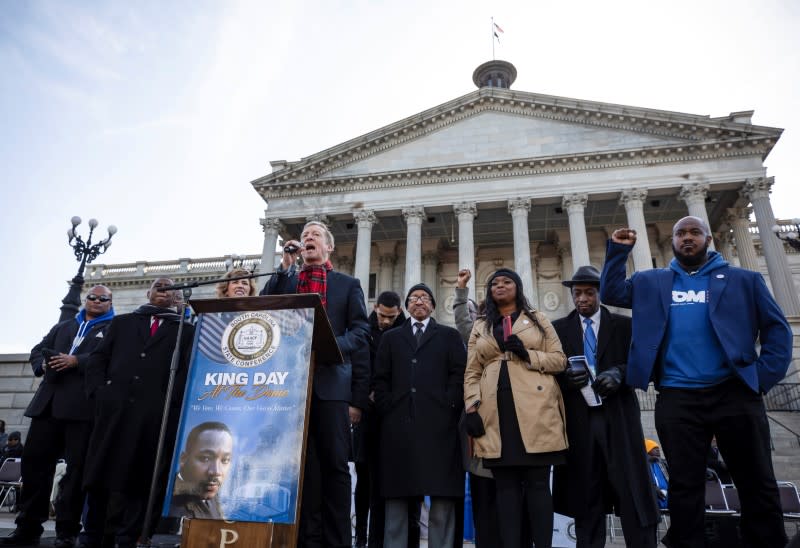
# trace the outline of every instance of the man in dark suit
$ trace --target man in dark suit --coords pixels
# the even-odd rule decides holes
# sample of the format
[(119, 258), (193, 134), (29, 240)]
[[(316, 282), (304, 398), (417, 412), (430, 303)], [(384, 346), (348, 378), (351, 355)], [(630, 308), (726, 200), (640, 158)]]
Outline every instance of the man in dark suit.
[[(91, 436), (84, 478), (84, 483), (94, 500), (107, 501), (110, 496), (122, 505), (116, 537), (117, 547), (124, 548), (134, 547), (142, 533), (152, 477), (156, 464), (155, 459), (170, 374), (170, 363), (177, 340), (180, 318), (173, 309), (175, 291), (163, 289), (174, 284), (169, 278), (159, 278), (153, 282), (147, 294), (149, 302), (131, 313), (118, 316), (112, 320), (102, 344), (90, 355), (85, 376), (86, 391), (95, 406), (95, 426)], [(181, 341), (181, 358), (174, 383), (164, 455), (172, 454), (194, 330), (193, 326), (185, 323)], [(102, 531), (86, 531), (86, 545), (98, 545)], [(165, 477), (169, 463), (165, 457), (159, 465), (159, 470)], [(164, 481), (155, 500), (163, 500)]]
[(376, 408), (382, 417), (380, 450), (381, 458), (381, 491), (386, 500), (385, 532), (384, 543), (385, 548), (406, 548), (408, 531), (408, 500), (428, 495), (432, 498), (429, 519), (429, 545), (439, 547), (452, 547), (456, 537), (455, 500), (464, 496), (464, 471), (462, 467), (457, 424), (460, 412), (463, 408), (463, 381), (466, 362), (466, 350), (458, 330), (441, 325), (430, 317), (435, 307), (434, 295), (425, 284), (417, 284), (409, 290), (405, 305), (411, 317), (403, 326), (384, 333), (377, 355), (374, 382)]
[(792, 330), (759, 273), (730, 266), (719, 253), (708, 249), (713, 237), (705, 220), (691, 216), (680, 219), (672, 228), (673, 259), (668, 268), (645, 270), (626, 279), (626, 260), (637, 239), (636, 231), (626, 227), (614, 231), (608, 244), (601, 283), (601, 297), (606, 304), (633, 309), (632, 340), (627, 372), (627, 384), (645, 390), (652, 379), (659, 392), (655, 407), (655, 424), (670, 470), (669, 506), (671, 525), (663, 543), (671, 547), (704, 546), (704, 513), (706, 459), (712, 436), (716, 435), (720, 451), (726, 462), (742, 502), (740, 529), (746, 545), (767, 548), (783, 548), (787, 541), (771, 456), (769, 427), (762, 396), (784, 377), (792, 358)]
[(575, 517), (577, 548), (603, 548), (606, 538), (606, 515), (614, 511), (620, 516), (626, 545), (647, 548), (656, 546), (656, 526), (659, 518), (645, 454), (638, 400), (632, 388), (624, 384), (624, 380), (631, 330), (631, 318), (610, 313), (599, 301), (600, 272), (592, 266), (580, 266), (571, 280), (562, 282), (571, 292), (575, 308), (569, 315), (552, 322), (567, 357), (583, 355), (596, 378), (592, 387), (602, 399), (601, 405), (590, 407), (580, 391), (589, 383), (588, 371), (569, 366), (559, 377), (564, 398), (569, 446), (566, 464), (556, 467), (554, 479), (554, 505), (557, 512)]
[[(349, 548), (352, 542), (350, 514), (351, 484), (348, 462), (351, 445), (350, 427), (360, 422), (361, 412), (369, 403), (369, 360), (368, 339), (369, 329), (363, 292), (357, 279), (334, 271), (328, 258), (335, 247), (333, 235), (322, 222), (309, 222), (303, 228), (300, 240), (285, 241), (285, 251), (278, 272), (270, 278), (261, 294), (270, 295), (297, 293), (318, 293), (326, 310), (344, 361), (340, 364), (317, 363), (313, 380), (298, 545), (304, 547)], [(298, 252), (304, 261), (299, 273), (296, 266)]]
[[(31, 350), (30, 361), (35, 376), (44, 378), (24, 414), (32, 419), (22, 457), (22, 490), (15, 530), (7, 537), (0, 540), (0, 544), (17, 546), (38, 545), (43, 523), (48, 520), (50, 498), (56, 461), (63, 457), (67, 464), (66, 474), (61, 481), (59, 497), (55, 500), (56, 520), (56, 547), (72, 547), (80, 530), (85, 494), (81, 487), (82, 477), (93, 416), (84, 391), (84, 374), (90, 353), (104, 340), (104, 335), (114, 315), (111, 291), (105, 286), (97, 285), (88, 290), (84, 308), (73, 318), (56, 324), (42, 340)], [(89, 507), (89, 519), (95, 516), (95, 508)]]

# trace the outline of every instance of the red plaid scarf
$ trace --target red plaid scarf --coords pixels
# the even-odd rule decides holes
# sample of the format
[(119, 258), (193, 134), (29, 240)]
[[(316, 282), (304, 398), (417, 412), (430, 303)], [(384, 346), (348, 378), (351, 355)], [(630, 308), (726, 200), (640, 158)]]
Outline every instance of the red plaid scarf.
[(327, 261), (322, 265), (312, 264), (314, 265), (304, 264), (299, 275), (297, 290), (298, 293), (316, 293), (320, 295), (323, 307), (327, 309), (327, 272), (333, 269), (331, 261)]

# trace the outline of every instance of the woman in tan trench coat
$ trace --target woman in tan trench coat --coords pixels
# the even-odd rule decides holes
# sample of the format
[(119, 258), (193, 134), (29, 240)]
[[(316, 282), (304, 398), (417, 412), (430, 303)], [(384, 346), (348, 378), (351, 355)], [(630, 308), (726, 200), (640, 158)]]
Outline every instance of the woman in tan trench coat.
[(476, 321), (470, 336), (464, 386), (467, 431), (474, 439), (474, 452), (493, 473), (496, 483), (498, 520), (503, 546), (519, 546), (524, 496), (532, 539), (537, 548), (552, 546), (553, 508), (549, 485), (550, 465), (564, 463), (567, 444), (562, 396), (554, 375), (564, 370), (566, 359), (555, 331), (545, 316), (531, 308), (524, 296), (520, 277), (510, 269), (500, 269), (491, 276), (487, 285), (485, 314)]

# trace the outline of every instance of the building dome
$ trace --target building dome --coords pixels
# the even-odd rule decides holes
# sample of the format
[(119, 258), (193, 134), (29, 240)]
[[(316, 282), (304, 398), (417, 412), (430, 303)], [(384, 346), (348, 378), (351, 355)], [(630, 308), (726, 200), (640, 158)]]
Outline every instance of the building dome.
[(509, 89), (511, 85), (515, 80), (518, 72), (512, 63), (501, 60), (493, 60), (484, 63), (475, 69), (472, 78), (474, 83), (478, 88), (491, 87)]

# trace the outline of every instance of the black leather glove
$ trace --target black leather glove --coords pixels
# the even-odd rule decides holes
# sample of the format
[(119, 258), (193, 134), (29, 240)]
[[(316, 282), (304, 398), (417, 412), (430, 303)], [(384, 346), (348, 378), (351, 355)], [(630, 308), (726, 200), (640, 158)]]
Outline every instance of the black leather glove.
[(530, 363), (530, 357), (527, 350), (522, 342), (516, 334), (511, 334), (504, 343), (505, 349), (507, 351), (509, 351), (516, 355), (525, 362)]
[(474, 438), (477, 438), (485, 435), (485, 431), (482, 419), (476, 411), (465, 415), (465, 427), (468, 434)]
[(588, 383), (589, 375), (587, 370), (582, 367), (568, 367), (564, 373), (568, 386), (575, 389), (580, 389)]
[(592, 386), (595, 391), (602, 397), (606, 397), (616, 392), (622, 383), (622, 373), (619, 367), (613, 366), (608, 369), (598, 374), (595, 381)]

